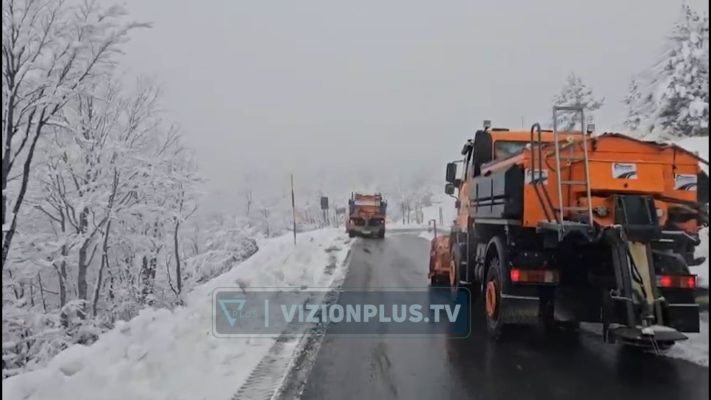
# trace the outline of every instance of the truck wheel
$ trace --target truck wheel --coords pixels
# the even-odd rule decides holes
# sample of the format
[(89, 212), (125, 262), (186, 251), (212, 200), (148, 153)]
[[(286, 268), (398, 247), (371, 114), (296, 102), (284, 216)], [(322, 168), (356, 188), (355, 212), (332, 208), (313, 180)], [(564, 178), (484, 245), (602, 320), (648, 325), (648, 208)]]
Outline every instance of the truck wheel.
[[(430, 279), (430, 286), (435, 287), (442, 287), (443, 285), (443, 279), (440, 277), (436, 275), (433, 275)], [(444, 284), (445, 286), (447, 285), (445, 284)]]
[(500, 263), (498, 255), (494, 255), (489, 262), (488, 270), (484, 287), (485, 306), (487, 325), (487, 332), (490, 338), (496, 340), (500, 339), (503, 330), (502, 311), (502, 306), (501, 289), (502, 283), (500, 269)]
[(457, 292), (459, 285), (459, 274), (457, 265), (453, 257), (451, 257), (450, 260), (449, 281), (450, 288), (451, 288), (453, 292)]
[(428, 273), (430, 276), (430, 286), (434, 287), (439, 285), (439, 280), (436, 274), (433, 273), (434, 267), (435, 262), (434, 261), (435, 250), (431, 250), (429, 261)]
[(350, 238), (356, 237), (355, 236), (355, 232), (353, 231), (349, 231), (348, 234)]
[(380, 233), (379, 231), (378, 238), (383, 239), (385, 238), (385, 230), (382, 230)]

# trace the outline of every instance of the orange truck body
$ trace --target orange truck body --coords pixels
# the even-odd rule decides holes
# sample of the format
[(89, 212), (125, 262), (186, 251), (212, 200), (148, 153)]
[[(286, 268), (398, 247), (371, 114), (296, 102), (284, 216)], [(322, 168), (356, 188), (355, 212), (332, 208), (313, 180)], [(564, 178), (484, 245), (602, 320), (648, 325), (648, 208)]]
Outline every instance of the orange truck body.
[(529, 132), (486, 128), (467, 141), (462, 151), (463, 159), (447, 164), (447, 193), (456, 199), (457, 214), (449, 234), (437, 236), (431, 242), (429, 272), (430, 284), (446, 284), (455, 289), (461, 284), (470, 284), (486, 302), (487, 326), (492, 336), (499, 337), (502, 325), (533, 316), (539, 321), (578, 321), (599, 322), (626, 343), (645, 344), (650, 337), (655, 346), (665, 347), (685, 338), (680, 332), (698, 332), (698, 307), (694, 299), (695, 277), (688, 268), (701, 264), (705, 258), (694, 255), (701, 227), (708, 226), (708, 177), (698, 164), (703, 161), (695, 154), (672, 144), (644, 141), (616, 133), (596, 135), (579, 131), (542, 131), (536, 123)]
[(358, 236), (365, 236), (383, 238), (385, 234), (386, 211), (387, 203), (380, 193), (370, 194), (353, 193), (349, 202), (348, 213), (348, 217), (346, 221), (346, 231), (351, 237)]
[[(593, 207), (606, 206), (611, 212), (605, 216), (593, 214), (596, 225), (612, 225), (615, 218), (612, 194), (649, 194), (655, 197), (655, 203), (660, 214), (660, 223), (664, 225), (668, 217), (669, 208), (687, 208), (683, 204), (697, 201), (697, 191), (681, 184), (685, 178), (695, 180), (700, 171), (698, 156), (674, 145), (643, 141), (619, 134), (607, 134), (581, 137), (580, 133), (561, 134), (561, 138), (573, 149), (571, 158), (580, 159), (582, 150), (580, 140), (587, 140), (589, 148), (589, 168)], [(558, 178), (553, 167), (553, 150), (550, 146), (543, 149), (544, 167), (548, 172), (548, 178), (545, 184), (553, 201), (558, 198), (556, 180), (561, 179), (569, 181), (583, 181), (585, 177), (581, 162), (567, 162), (562, 166), (566, 176)], [(496, 160), (482, 166), (482, 176), (487, 175), (512, 165), (518, 165), (527, 173), (534, 170), (538, 161), (535, 152), (527, 145), (520, 153), (502, 160)], [(523, 191), (523, 215), (521, 219), (523, 226), (533, 228), (546, 219), (543, 205), (539, 202), (532, 185), (525, 185)], [(586, 206), (582, 186), (563, 187), (563, 206), (569, 208)], [(528, 143), (530, 133), (525, 131), (492, 132), (494, 148), (499, 141)], [(457, 224), (465, 230), (470, 211), (475, 215), (476, 209), (460, 208), (457, 217)], [(615, 177), (613, 173), (616, 166), (634, 166), (635, 174), (626, 178)], [(693, 234), (698, 232), (698, 225), (694, 220), (683, 226), (683, 230)], [(467, 190), (460, 190), (459, 201), (465, 204), (469, 203), (471, 193)], [(552, 143), (552, 133), (544, 132), (541, 139), (545, 143)], [(566, 218), (573, 212), (566, 212)], [(566, 155), (571, 155), (566, 149)]]

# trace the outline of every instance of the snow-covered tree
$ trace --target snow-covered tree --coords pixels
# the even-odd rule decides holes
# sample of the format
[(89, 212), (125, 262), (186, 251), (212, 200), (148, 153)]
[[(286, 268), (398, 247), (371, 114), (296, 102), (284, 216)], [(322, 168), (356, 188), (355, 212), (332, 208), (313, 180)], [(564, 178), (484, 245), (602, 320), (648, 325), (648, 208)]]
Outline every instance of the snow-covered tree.
[(629, 128), (637, 131), (643, 136), (653, 138), (667, 138), (685, 136), (708, 135), (709, 104), (709, 20), (707, 15), (701, 16), (685, 3), (682, 8), (681, 16), (674, 26), (660, 60), (636, 79), (625, 101), (628, 109), (625, 123)]
[[(593, 120), (594, 111), (598, 110), (604, 103), (604, 98), (596, 98), (593, 94), (592, 89), (584, 83), (580, 77), (572, 72), (567, 78), (560, 93), (554, 97), (553, 101), (555, 106), (574, 106), (581, 107), (585, 110), (587, 122)], [(558, 129), (563, 130), (572, 130), (581, 123), (576, 118), (576, 114), (569, 112), (560, 112), (557, 123)]]
[(8, 0), (2, 2), (2, 140), (3, 148), (2, 163), (2, 261), (4, 265), (10, 251), (13, 238), (17, 228), (17, 219), (27, 191), (33, 160), (39, 139), (73, 96), (85, 90), (87, 84), (102, 76), (110, 69), (130, 30), (142, 25), (124, 21), (125, 12), (122, 7), (114, 6), (104, 8), (92, 0), (76, 6), (63, 1), (47, 0)]
[(627, 114), (623, 125), (628, 129), (633, 132), (639, 128), (642, 121), (646, 116), (644, 111), (643, 95), (640, 89), (638, 80), (634, 79), (630, 82), (629, 91), (623, 102), (627, 108)]
[[(181, 145), (179, 131), (163, 123), (158, 112), (159, 93), (151, 83), (141, 82), (135, 91), (124, 90), (113, 80), (93, 84), (69, 99), (37, 146), (39, 164), (33, 170), (32, 180), (16, 238), (18, 251), (11, 255), (4, 270), (3, 299), (12, 311), (3, 316), (3, 334), (7, 333), (12, 345), (3, 348), (3, 355), (9, 368), (22, 368), (53, 354), (72, 343), (89, 343), (118, 319), (130, 319), (145, 305), (170, 305), (182, 302), (181, 294), (185, 277), (182, 269), (186, 255), (182, 253), (180, 229), (197, 207), (196, 169), (189, 152)], [(37, 319), (38, 303), (42, 304), (42, 318)], [(41, 321), (28, 325), (26, 321)]]
[(695, 136), (708, 134), (709, 106), (709, 21), (708, 16), (699, 16), (690, 6), (685, 4), (683, 8), (682, 16), (674, 27), (669, 39), (669, 47), (664, 57), (657, 67), (659, 73), (658, 84), (655, 91), (656, 97), (656, 116), (660, 129), (668, 132), (674, 136)]

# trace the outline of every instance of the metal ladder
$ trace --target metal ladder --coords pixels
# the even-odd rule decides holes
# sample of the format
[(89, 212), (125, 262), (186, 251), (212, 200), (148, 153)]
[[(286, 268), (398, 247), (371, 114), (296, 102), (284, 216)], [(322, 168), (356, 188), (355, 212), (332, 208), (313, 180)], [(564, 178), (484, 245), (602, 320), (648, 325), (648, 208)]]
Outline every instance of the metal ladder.
[[(570, 106), (553, 106), (553, 138), (555, 153), (555, 159), (558, 205), (554, 210), (558, 214), (556, 219), (559, 223), (558, 230), (559, 241), (565, 236), (567, 229), (575, 227), (591, 227), (593, 222), (592, 195), (591, 196), (589, 165), (588, 148), (588, 141), (586, 137), (585, 115), (582, 107)], [(558, 117), (560, 112), (573, 112), (580, 117), (580, 121), (582, 141), (582, 157), (575, 157), (575, 145), (579, 143), (576, 140), (562, 145), (560, 139), (560, 133), (558, 129)], [(587, 203), (585, 207), (575, 206), (565, 206), (563, 196), (563, 187), (569, 187), (571, 188), (575, 186), (584, 186)], [(563, 179), (563, 168), (568, 168), (569, 176), (572, 176), (572, 165), (576, 162), (582, 162), (584, 170), (584, 180), (580, 181), (571, 180), (571, 178), (567, 180)], [(587, 214), (587, 223), (582, 223), (578, 221), (565, 221), (565, 215), (567, 211), (585, 211)], [(561, 157), (561, 150), (565, 148), (569, 149), (568, 155), (565, 157)], [(562, 161), (568, 162), (568, 166), (562, 166)], [(572, 200), (572, 192), (569, 190), (569, 200)]]

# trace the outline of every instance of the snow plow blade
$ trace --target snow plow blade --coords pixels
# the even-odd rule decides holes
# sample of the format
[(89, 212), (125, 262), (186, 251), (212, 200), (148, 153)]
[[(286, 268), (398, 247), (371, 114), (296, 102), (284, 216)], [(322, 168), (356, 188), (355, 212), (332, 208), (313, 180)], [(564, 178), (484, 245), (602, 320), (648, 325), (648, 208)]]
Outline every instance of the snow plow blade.
[(645, 328), (639, 327), (632, 327), (614, 324), (609, 327), (608, 332), (608, 340), (611, 342), (619, 341), (625, 344), (641, 347), (658, 348), (662, 348), (670, 346), (675, 342), (687, 340), (687, 336), (670, 327), (657, 325), (651, 326)]

